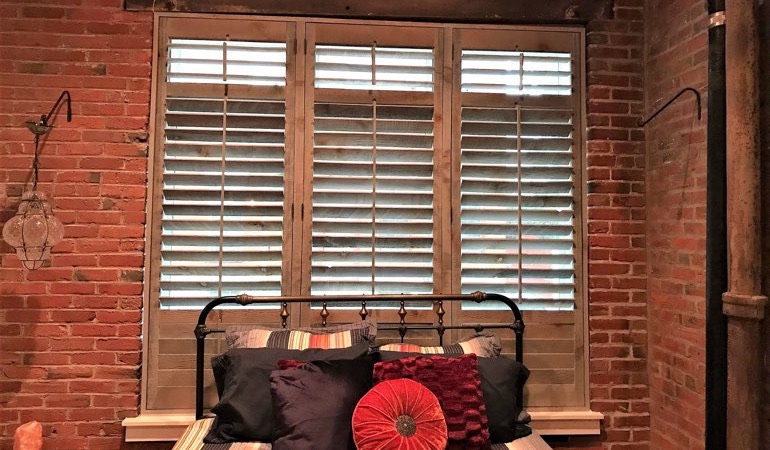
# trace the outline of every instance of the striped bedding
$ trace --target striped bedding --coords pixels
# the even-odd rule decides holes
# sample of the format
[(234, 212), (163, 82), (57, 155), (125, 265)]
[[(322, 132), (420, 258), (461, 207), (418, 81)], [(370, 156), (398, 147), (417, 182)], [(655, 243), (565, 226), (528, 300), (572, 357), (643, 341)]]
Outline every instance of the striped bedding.
[[(203, 439), (207, 433), (213, 422), (214, 418), (205, 418), (197, 421), (190, 425), (183, 434), (171, 450), (270, 450), (272, 446), (268, 443), (239, 443), (217, 444), (207, 444), (203, 443)], [(551, 448), (540, 436), (533, 432), (531, 435), (521, 438), (509, 443), (503, 444), (494, 444), (490, 450), (551, 450)]]

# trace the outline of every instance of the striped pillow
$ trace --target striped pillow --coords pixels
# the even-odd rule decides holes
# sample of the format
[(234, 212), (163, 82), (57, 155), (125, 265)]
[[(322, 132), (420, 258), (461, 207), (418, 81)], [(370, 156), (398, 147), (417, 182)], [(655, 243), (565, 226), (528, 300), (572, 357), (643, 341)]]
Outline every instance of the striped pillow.
[(277, 348), (297, 350), (312, 349), (333, 349), (346, 348), (358, 344), (366, 342), (373, 346), (376, 335), (377, 328), (375, 323), (369, 319), (352, 324), (335, 326), (291, 329), (236, 325), (227, 327), (225, 332), (228, 349), (239, 348)]
[(402, 343), (392, 343), (379, 346), (377, 350), (384, 351), (407, 352), (413, 353), (432, 354), (475, 354), (479, 357), (498, 357), (501, 352), (501, 341), (497, 336), (490, 332), (480, 332), (471, 337), (453, 344), (442, 346), (419, 346), (414, 344)]

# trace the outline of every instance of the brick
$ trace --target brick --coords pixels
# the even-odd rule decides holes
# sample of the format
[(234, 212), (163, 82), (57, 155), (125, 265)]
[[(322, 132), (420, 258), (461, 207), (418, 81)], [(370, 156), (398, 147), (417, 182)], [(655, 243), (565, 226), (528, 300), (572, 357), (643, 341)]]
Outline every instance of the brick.
[(62, 19), (65, 15), (66, 9), (57, 7), (23, 7), (21, 10), (21, 17), (29, 18), (50, 19)]
[(75, 366), (66, 366), (62, 367), (52, 367), (48, 369), (47, 378), (53, 380), (57, 380), (77, 378), (89, 378), (93, 376), (93, 369), (89, 367)]
[(73, 395), (71, 392), (66, 394), (49, 395), (45, 397), (45, 406), (48, 408), (55, 408), (59, 407), (70, 408), (85, 408), (91, 406), (91, 397), (88, 395)]
[(629, 139), (629, 132), (628, 130), (612, 128), (592, 128), (588, 130), (588, 139), (595, 140), (612, 140), (621, 141)]

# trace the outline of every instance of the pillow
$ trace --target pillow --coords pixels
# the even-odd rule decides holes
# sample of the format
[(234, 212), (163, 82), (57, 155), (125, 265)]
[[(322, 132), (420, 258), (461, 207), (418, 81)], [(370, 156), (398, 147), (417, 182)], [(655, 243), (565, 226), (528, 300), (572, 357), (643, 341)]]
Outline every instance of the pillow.
[(372, 344), (375, 340), (377, 329), (376, 323), (370, 319), (351, 324), (325, 327), (313, 327), (292, 329), (237, 325), (226, 327), (225, 334), (228, 349), (237, 348), (280, 348), (300, 350), (310, 348), (316, 348), (327, 349), (349, 347), (364, 342)]
[(364, 343), (349, 348), (324, 350), (318, 349), (296, 350), (264, 348), (260, 349), (232, 349), (212, 359), (212, 367), (217, 386), (222, 386), (219, 402), (210, 410), (216, 414), (216, 420), (204, 441), (208, 443), (223, 443), (239, 441), (271, 441), (273, 428), (273, 412), (270, 389), (270, 372), (278, 368), (277, 361), (284, 359), (308, 361), (365, 358), (369, 352), (368, 344)]
[(490, 332), (480, 332), (471, 337), (446, 346), (421, 346), (405, 343), (394, 343), (382, 345), (377, 348), (381, 351), (408, 352), (426, 354), (468, 354), (473, 353), (480, 357), (496, 357), (500, 355), (501, 351), (501, 341), (497, 336)]
[(488, 445), (489, 433), (486, 411), (477, 366), (477, 358), (474, 353), (451, 358), (439, 356), (423, 356), (411, 357), (390, 361), (379, 362), (375, 364), (373, 377), (375, 383), (400, 378), (408, 378), (425, 385), (438, 399), (446, 420), (448, 436), (447, 449), (475, 450), (484, 448)]
[[(495, 443), (505, 443), (530, 434), (531, 428), (524, 426), (518, 419), (523, 412), (518, 405), (518, 398), (530, 373), (526, 366), (518, 361), (504, 357), (498, 358), (478, 358), (477, 363), (488, 421), (491, 441)], [(380, 352), (378, 357), (380, 361), (389, 361), (418, 355), (412, 353), (390, 352)]]
[(372, 371), (373, 361), (370, 357), (365, 359), (347, 360), (315, 361), (302, 364), (294, 368), (273, 371), (270, 376), (272, 402), (275, 413), (275, 426), (271, 450), (338, 450), (346, 448), (356, 450), (353, 440), (351, 425), (352, 416), (357, 403), (372, 386)]
[(444, 450), (447, 443), (447, 430), (444, 416), (436, 396), (421, 384), (405, 378), (381, 382), (362, 397), (356, 406), (352, 418), (352, 425), (354, 440), (358, 450)]
[(531, 434), (531, 429), (526, 426), (521, 426), (518, 420), (522, 411), (518, 401), (524, 385), (529, 376), (529, 371), (522, 363), (509, 358), (502, 357), (498, 358), (479, 358), (478, 367), (483, 395), (489, 422), (490, 435), (493, 443), (505, 443)]

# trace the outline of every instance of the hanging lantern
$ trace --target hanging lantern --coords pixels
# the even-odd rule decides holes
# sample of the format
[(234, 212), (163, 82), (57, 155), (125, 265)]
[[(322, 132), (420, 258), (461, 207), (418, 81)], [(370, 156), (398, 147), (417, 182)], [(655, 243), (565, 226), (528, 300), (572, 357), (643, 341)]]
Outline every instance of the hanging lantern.
[(19, 259), (26, 268), (32, 270), (40, 268), (51, 259), (51, 248), (63, 239), (64, 230), (62, 222), (53, 215), (51, 206), (46, 196), (37, 190), (39, 166), (39, 152), (40, 136), (49, 132), (54, 127), (48, 122), (62, 100), (66, 95), (67, 111), (67, 122), (71, 121), (72, 114), (70, 96), (68, 91), (63, 91), (48, 115), (44, 115), (37, 121), (26, 122), (27, 127), (34, 135), (35, 150), (33, 164), (33, 186), (31, 191), (24, 192), (16, 215), (6, 222), (2, 230), (3, 239), (14, 248)]
[(3, 227), (3, 237), (5, 241), (16, 249), (17, 257), (27, 269), (33, 270), (41, 267), (51, 259), (51, 248), (62, 240), (64, 232), (62, 222), (52, 214), (52, 209), (45, 195), (38, 191), (28, 191), (24, 193), (16, 215), (9, 220)]

